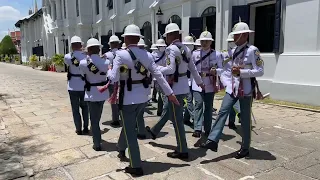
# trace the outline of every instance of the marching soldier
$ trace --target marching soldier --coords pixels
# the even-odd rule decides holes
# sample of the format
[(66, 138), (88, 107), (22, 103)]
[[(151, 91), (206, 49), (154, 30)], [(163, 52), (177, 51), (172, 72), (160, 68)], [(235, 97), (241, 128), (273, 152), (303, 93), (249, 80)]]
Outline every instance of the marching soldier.
[[(79, 66), (80, 65), (80, 61), (85, 59), (86, 55), (82, 51), (82, 42), (81, 38), (77, 36), (73, 36), (71, 39), (71, 47), (73, 52), (65, 55), (65, 62), (68, 66), (67, 76), (68, 78), (68, 90), (71, 104), (74, 122), (76, 128), (76, 132), (78, 135), (87, 134), (89, 133), (89, 119), (88, 106), (84, 99), (84, 93), (85, 95), (84, 87), (85, 83), (84, 78)], [(82, 131), (82, 123), (81, 116), (79, 111), (79, 107), (81, 107), (82, 111), (83, 127)]]
[(197, 39), (194, 44), (195, 51), (196, 50), (201, 49), (201, 44), (199, 39)]
[[(155, 80), (153, 77), (153, 86), (152, 97), (152, 101), (156, 103), (158, 103), (157, 97), (158, 91), (155, 86)], [(156, 55), (156, 53), (157, 55), (159, 51), (157, 47), (156, 48), (156, 44), (152, 44), (151, 48), (149, 49), (153, 51), (152, 52), (151, 54), (155, 57)]]
[(126, 49), (126, 45), (127, 44), (123, 43), (121, 49)]
[(224, 70), (231, 72), (232, 76), (225, 79), (227, 83), (226, 92), (221, 107), (218, 114), (218, 118), (215, 122), (207, 141), (200, 146), (216, 152), (218, 148), (218, 143), (222, 133), (226, 119), (233, 105), (239, 100), (241, 111), (241, 125), (243, 133), (241, 149), (237, 153), (235, 158), (240, 159), (249, 156), (249, 151), (251, 139), (251, 107), (252, 99), (255, 95), (254, 90), (255, 92), (255, 77), (261, 77), (264, 73), (263, 61), (260, 56), (260, 53), (257, 47), (248, 44), (247, 41), (249, 34), (255, 31), (250, 30), (247, 24), (239, 21), (233, 28), (233, 33), (236, 46), (232, 51), (233, 56), (232, 60), (224, 61)]
[[(157, 69), (153, 61), (151, 54), (144, 50), (140, 49), (137, 45), (140, 37), (144, 37), (140, 33), (140, 28), (133, 24), (126, 26), (123, 36), (127, 45), (127, 50), (118, 51), (115, 59), (114, 60), (113, 69), (107, 73), (111, 81), (118, 81), (120, 78), (119, 105), (120, 115), (123, 122), (123, 127), (118, 141), (119, 157), (125, 157), (125, 150), (128, 146), (130, 162), (130, 166), (125, 168), (125, 172), (138, 176), (143, 175), (143, 171), (141, 167), (141, 161), (139, 148), (137, 140), (137, 131), (135, 130), (136, 124), (136, 119), (138, 115), (138, 112), (143, 110), (148, 99), (148, 88), (149, 84), (147, 75), (149, 71), (157, 80), (163, 91), (168, 97), (169, 100), (174, 103), (179, 104), (179, 103), (174, 95), (172, 90), (161, 74)], [(122, 71), (122, 74), (118, 71)]]
[[(156, 65), (161, 66), (166, 66), (166, 62), (165, 61), (166, 57), (165, 54), (165, 50), (167, 46), (165, 43), (166, 42), (162, 39), (158, 39), (156, 42), (155, 46), (157, 47), (157, 51), (156, 52), (152, 54), (154, 58)], [(163, 102), (162, 98), (164, 97), (164, 94), (162, 93), (160, 88), (155, 78), (154, 80), (154, 85), (156, 89), (159, 94), (158, 98), (157, 102), (158, 100), (157, 116), (161, 116), (163, 109)]]
[[(198, 86), (204, 87), (202, 80), (197, 71), (193, 61), (190, 61), (191, 53), (189, 49), (180, 42), (180, 38), (182, 32), (177, 24), (171, 23), (166, 26), (164, 36), (167, 42), (167, 43), (171, 45), (167, 47), (166, 51), (166, 55), (167, 67), (158, 67), (164, 75), (168, 76), (168, 81), (177, 97), (180, 104), (183, 105), (183, 99), (186, 97), (190, 90), (188, 85), (187, 70), (189, 69)], [(158, 123), (152, 128), (146, 127), (147, 131), (151, 134), (153, 139), (156, 139), (157, 135), (169, 119), (171, 119), (174, 126), (176, 137), (177, 145), (177, 149), (173, 152), (168, 153), (167, 156), (171, 158), (188, 159), (188, 151), (183, 120), (183, 106), (178, 106), (172, 103), (169, 103), (164, 97), (164, 108), (160, 119)]]
[[(192, 82), (191, 78), (190, 71), (187, 71), (188, 82), (190, 91), (187, 96), (187, 102), (184, 109), (184, 124), (188, 125), (189, 126), (193, 126), (193, 124), (190, 120), (191, 118), (193, 122), (194, 120), (194, 107), (193, 100), (192, 85), (191, 87)], [(194, 49), (194, 41), (193, 37), (189, 36), (186, 36), (184, 39), (183, 44), (187, 46), (190, 50), (193, 55)]]
[[(110, 51), (104, 54), (105, 59), (109, 60), (110, 62), (111, 69), (113, 64), (113, 59), (115, 58), (116, 54), (116, 53), (119, 49), (119, 46), (121, 42), (118, 37), (119, 36), (113, 35), (109, 38)], [(111, 104), (112, 114), (112, 121), (111, 125), (115, 127), (116, 127), (120, 126), (119, 116), (118, 105), (116, 104)], [(114, 89), (114, 84), (111, 84), (108, 86), (109, 94), (112, 94)]]
[(211, 45), (213, 41), (211, 33), (207, 31), (201, 33), (199, 40), (201, 44), (201, 50), (194, 52), (192, 58), (203, 81), (205, 85), (205, 90), (203, 90), (197, 86), (196, 82), (194, 80), (192, 83), (193, 96), (195, 100), (194, 119), (194, 130), (193, 137), (200, 138), (202, 133), (202, 126), (204, 126), (205, 135), (208, 136), (210, 132), (212, 124), (212, 111), (214, 95), (219, 89), (217, 86), (218, 79), (217, 74), (220, 75), (222, 72), (222, 54), (219, 52), (211, 49)]
[(106, 99), (108, 99), (109, 95), (109, 91), (99, 92), (97, 87), (106, 85), (108, 82), (106, 79), (109, 64), (109, 60), (102, 59), (99, 55), (100, 50), (101, 46), (100, 42), (96, 39), (92, 38), (87, 41), (87, 45), (88, 55), (84, 60), (80, 62), (80, 68), (84, 74), (85, 80), (85, 95), (84, 99), (88, 102), (90, 115), (91, 127), (93, 138), (93, 149), (97, 151), (101, 151), (101, 140), (100, 121), (104, 103)]
[[(236, 115), (238, 118), (240, 123), (240, 106), (239, 99), (234, 105), (230, 112), (229, 117), (228, 127), (231, 129), (236, 130), (237, 128), (235, 124)], [(227, 41), (229, 45), (229, 49), (225, 51), (223, 51), (224, 60), (227, 61), (232, 59), (232, 50), (235, 46), (234, 41), (233, 34), (230, 33), (228, 37)], [(227, 85), (226, 81), (225, 83), (224, 80), (224, 76), (227, 76), (231, 77), (231, 72), (227, 71), (224, 71), (221, 76), (221, 81), (225, 88)]]

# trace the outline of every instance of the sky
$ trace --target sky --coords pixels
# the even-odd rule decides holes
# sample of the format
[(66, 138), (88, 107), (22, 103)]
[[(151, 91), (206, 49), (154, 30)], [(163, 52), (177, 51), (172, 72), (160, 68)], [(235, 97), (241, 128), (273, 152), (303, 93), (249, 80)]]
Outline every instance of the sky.
[[(14, 26), (17, 21), (23, 17), (27, 16), (30, 8), (34, 9), (34, 5), (35, 0), (0, 0), (0, 40), (6, 35), (8, 35), (8, 29), (10, 29), (10, 31), (14, 31), (15, 26)], [(41, 6), (41, 0), (37, 0), (38, 6), (39, 9)], [(18, 30), (18, 28), (15, 29)]]

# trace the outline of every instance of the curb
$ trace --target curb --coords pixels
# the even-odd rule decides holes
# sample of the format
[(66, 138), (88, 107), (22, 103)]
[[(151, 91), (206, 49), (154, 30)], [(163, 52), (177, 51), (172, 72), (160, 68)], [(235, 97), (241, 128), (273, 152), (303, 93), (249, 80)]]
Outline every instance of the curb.
[[(289, 108), (291, 109), (302, 110), (311, 112), (320, 113), (320, 110), (312, 109), (308, 108), (298, 107), (286, 105), (277, 104), (273, 103), (267, 103), (258, 101), (254, 101), (254, 103), (263, 104), (271, 105), (281, 107)], [(223, 96), (217, 96), (214, 98), (217, 98), (217, 100), (222, 100)]]

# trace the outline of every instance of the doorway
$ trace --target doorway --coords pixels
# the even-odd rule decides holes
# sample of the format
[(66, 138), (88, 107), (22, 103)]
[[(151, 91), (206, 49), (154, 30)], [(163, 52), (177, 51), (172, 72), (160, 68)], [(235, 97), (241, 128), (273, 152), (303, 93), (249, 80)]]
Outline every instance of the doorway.
[[(212, 37), (215, 41), (216, 31), (216, 8), (212, 6), (211, 6), (207, 8), (206, 8), (203, 12), (201, 16), (203, 19), (203, 31), (207, 29), (207, 31), (209, 31), (212, 35)], [(213, 42), (211, 46), (211, 48), (215, 49), (215, 43)]]

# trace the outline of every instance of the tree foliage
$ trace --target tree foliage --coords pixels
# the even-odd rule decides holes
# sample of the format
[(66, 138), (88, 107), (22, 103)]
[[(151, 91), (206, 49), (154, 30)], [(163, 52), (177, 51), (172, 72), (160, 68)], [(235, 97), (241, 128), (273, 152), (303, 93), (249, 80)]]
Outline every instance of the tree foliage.
[(18, 54), (17, 50), (13, 42), (12, 41), (11, 37), (8, 35), (4, 37), (1, 42), (0, 47), (0, 53), (3, 54), (11, 55), (14, 54)]

